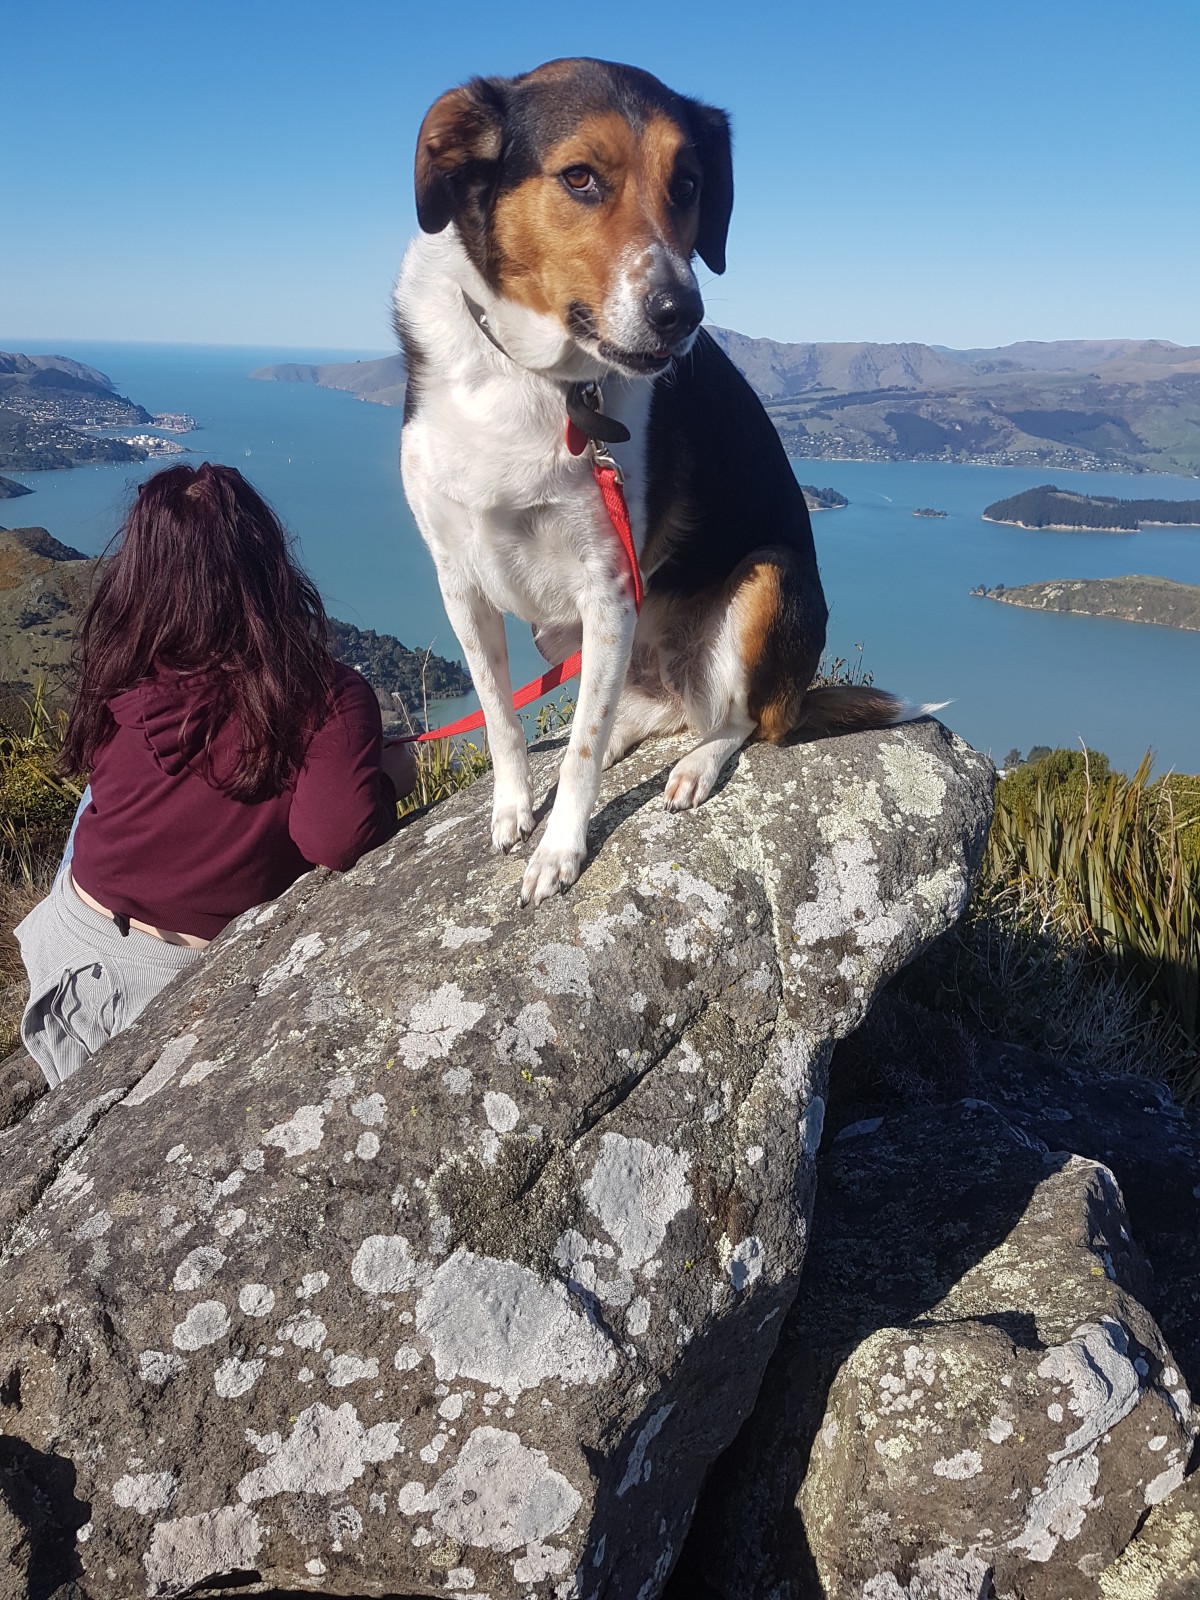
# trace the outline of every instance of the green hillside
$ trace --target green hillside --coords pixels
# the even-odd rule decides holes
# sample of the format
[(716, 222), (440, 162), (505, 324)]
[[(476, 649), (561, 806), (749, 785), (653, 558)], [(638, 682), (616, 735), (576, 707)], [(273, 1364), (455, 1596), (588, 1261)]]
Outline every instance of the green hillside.
[[(74, 628), (87, 603), (99, 563), (55, 539), (41, 527), (0, 530), (0, 701), (11, 701), (31, 691), (44, 678), (50, 699), (60, 703), (66, 698)], [(411, 650), (394, 638), (338, 621), (331, 621), (333, 654), (362, 673), (375, 690), (386, 713), (404, 712), (416, 722), (421, 718), (425, 692), (431, 699), (458, 696), (470, 690), (470, 677), (457, 662)]]

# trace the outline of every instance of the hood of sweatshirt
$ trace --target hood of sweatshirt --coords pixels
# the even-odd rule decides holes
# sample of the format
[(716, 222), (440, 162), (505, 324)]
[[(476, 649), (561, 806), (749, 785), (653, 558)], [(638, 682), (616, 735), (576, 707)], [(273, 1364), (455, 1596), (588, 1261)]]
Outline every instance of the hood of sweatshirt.
[[(219, 674), (210, 672), (185, 674), (158, 666), (154, 675), (108, 702), (110, 712), (119, 726), (142, 731), (159, 770), (169, 776), (179, 776), (202, 759), (207, 735), (220, 687)], [(226, 720), (213, 741), (213, 755), (217, 766), (231, 745), (236, 750), (236, 732)]]

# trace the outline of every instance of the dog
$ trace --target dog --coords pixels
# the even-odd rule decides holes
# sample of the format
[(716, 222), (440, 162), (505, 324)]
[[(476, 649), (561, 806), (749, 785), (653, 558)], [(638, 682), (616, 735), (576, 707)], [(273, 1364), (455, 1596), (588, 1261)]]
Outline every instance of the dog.
[[(492, 846), (507, 852), (535, 828), (526, 743), (512, 700), (503, 612), (531, 622), (542, 654), (559, 663), (577, 646), (583, 659), (576, 707), (553, 808), (522, 879), (521, 904), (540, 903), (571, 886), (580, 872), (601, 772), (646, 736), (690, 729), (700, 741), (672, 767), (664, 795), (670, 810), (699, 806), (745, 741), (886, 726), (924, 712), (872, 687), (810, 688), (825, 642), (827, 614), (806, 503), (775, 430), (752, 389), (701, 325), (704, 309), (692, 258), (722, 274), (733, 199), (730, 123), (725, 111), (673, 92), (644, 70), (597, 60), (567, 58), (514, 78), (475, 79), (442, 95), (423, 118), (414, 171), (419, 234), (405, 254), (395, 289), (395, 321), (409, 371), (400, 456), (405, 493), (437, 569), (446, 612), (461, 644), (485, 717), (494, 770)], [(593, 458), (619, 465), (646, 596), (639, 616), (632, 573), (593, 475)], [(568, 415), (590, 438), (582, 455), (566, 440)]]

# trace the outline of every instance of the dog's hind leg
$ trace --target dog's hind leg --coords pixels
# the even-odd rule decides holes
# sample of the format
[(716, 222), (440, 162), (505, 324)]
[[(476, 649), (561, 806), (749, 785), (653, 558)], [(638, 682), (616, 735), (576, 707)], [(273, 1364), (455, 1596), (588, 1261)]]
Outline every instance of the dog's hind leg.
[(702, 741), (675, 765), (666, 785), (665, 804), (676, 811), (698, 806), (707, 798), (725, 765), (752, 735), (775, 743), (788, 735), (796, 724), (806, 688), (816, 668), (824, 644), (826, 611), (818, 580), (810, 580), (802, 561), (787, 547), (766, 547), (741, 562), (720, 594), (713, 598), (706, 625), (692, 630), (705, 641), (702, 649), (691, 648), (681, 666), (683, 692), (690, 726), (703, 733)]

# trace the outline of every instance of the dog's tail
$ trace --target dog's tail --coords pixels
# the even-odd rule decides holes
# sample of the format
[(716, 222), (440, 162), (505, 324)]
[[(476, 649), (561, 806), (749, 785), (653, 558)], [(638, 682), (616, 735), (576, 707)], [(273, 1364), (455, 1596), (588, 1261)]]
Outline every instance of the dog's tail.
[(794, 730), (814, 737), (883, 728), (904, 723), (936, 712), (951, 702), (915, 704), (873, 686), (813, 686), (804, 695)]

